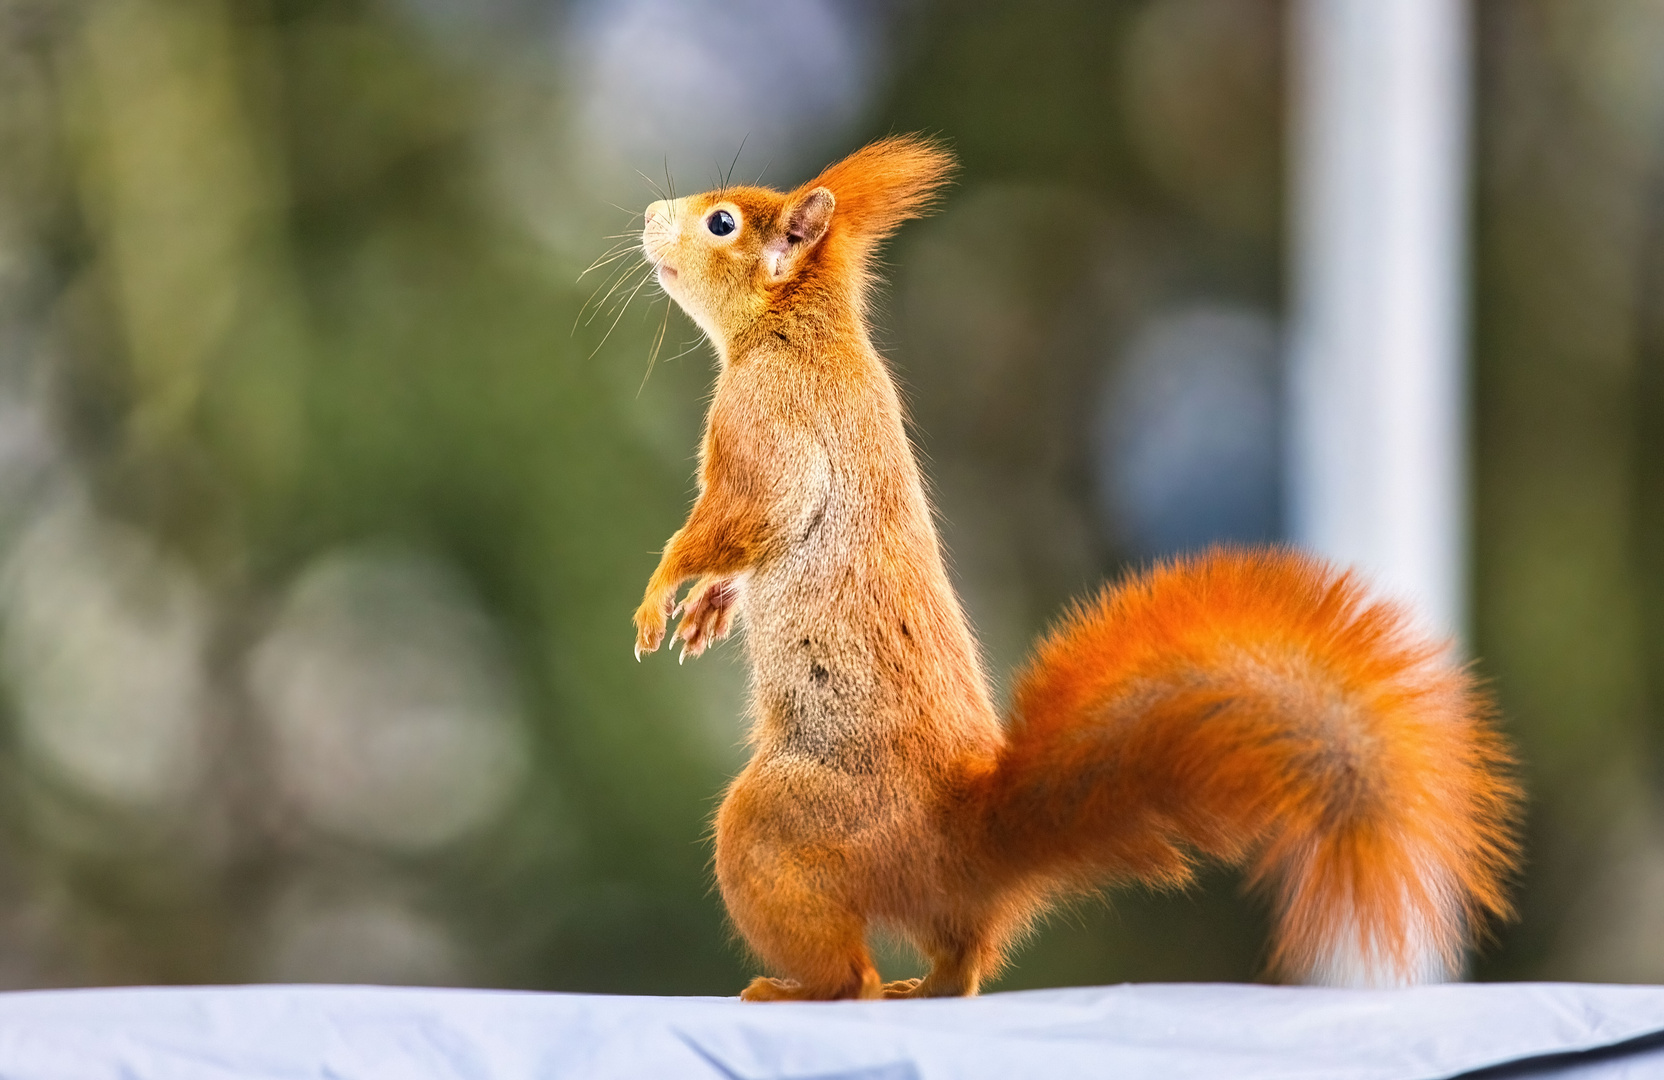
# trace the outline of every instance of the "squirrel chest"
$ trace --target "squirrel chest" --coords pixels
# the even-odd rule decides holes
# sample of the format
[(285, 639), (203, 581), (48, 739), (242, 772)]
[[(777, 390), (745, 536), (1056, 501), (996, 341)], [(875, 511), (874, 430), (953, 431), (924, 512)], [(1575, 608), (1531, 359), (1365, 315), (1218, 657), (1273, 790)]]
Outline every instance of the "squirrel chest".
[(905, 753), (909, 735), (921, 727), (955, 726), (980, 719), (986, 736), (998, 732), (994, 714), (971, 678), (944, 695), (937, 668), (974, 663), (968, 640), (945, 580), (911, 553), (937, 547), (920, 477), (908, 451), (897, 399), (881, 373), (815, 370), (813, 361), (780, 349), (727, 364), (712, 405), (705, 445), (704, 486), (746, 492), (762, 512), (765, 553), (744, 578), (739, 599), (751, 664), (759, 751), (801, 758), (852, 774), (875, 773), (894, 754)]

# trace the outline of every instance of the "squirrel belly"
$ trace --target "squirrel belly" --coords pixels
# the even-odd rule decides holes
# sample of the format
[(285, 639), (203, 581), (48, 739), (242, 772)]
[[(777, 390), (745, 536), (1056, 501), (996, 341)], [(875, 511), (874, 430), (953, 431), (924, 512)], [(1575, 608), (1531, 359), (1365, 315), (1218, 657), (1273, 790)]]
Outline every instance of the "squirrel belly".
[[(1275, 907), (1272, 972), (1283, 979), (1343, 985), (1399, 985), (1451, 977), (1486, 920), (1504, 915), (1520, 795), (1487, 701), (1441, 643), (1418, 636), (1402, 609), (1371, 599), (1357, 578), (1287, 549), (1213, 549), (1130, 576), (1074, 611), (1043, 641), (1018, 681), (1009, 718), (996, 715), (974, 637), (951, 585), (892, 377), (866, 332), (872, 256), (882, 238), (922, 211), (953, 165), (930, 141), (902, 135), (864, 148), (792, 193), (733, 187), (649, 206), (642, 242), (665, 290), (709, 335), (722, 361), (701, 447), (698, 499), (663, 551), (635, 615), (637, 657), (660, 646), (675, 611), (684, 655), (698, 656), (742, 618), (751, 673), (751, 759), (727, 792), (715, 822), (717, 880), (734, 925), (775, 977), (757, 978), (741, 996), (753, 1000), (972, 994), (1060, 896), (1120, 882), (1181, 886), (1201, 858), (1242, 866)], [(924, 979), (883, 984), (865, 942), (875, 925), (909, 939), (931, 963)], [(688, 578), (699, 579), (681, 606), (675, 595)]]

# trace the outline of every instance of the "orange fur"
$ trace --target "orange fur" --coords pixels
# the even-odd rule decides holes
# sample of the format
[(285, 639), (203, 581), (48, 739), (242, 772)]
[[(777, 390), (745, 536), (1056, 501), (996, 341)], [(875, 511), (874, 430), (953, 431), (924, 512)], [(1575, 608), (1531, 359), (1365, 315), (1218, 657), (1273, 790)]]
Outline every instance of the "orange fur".
[[(1046, 877), (1072, 865), (1083, 878), (1106, 872), (1176, 883), (1188, 879), (1191, 851), (1251, 864), (1250, 878), (1275, 890), (1279, 924), (1272, 964), (1290, 978), (1307, 975), (1342, 938), (1389, 969), (1407, 970), (1418, 925), (1447, 971), (1458, 969), (1469, 928), (1508, 912), (1501, 884), (1513, 864), (1512, 825), (1519, 795), (1508, 776), (1509, 760), (1469, 675), (1409, 630), (1405, 612), (1368, 599), (1359, 580), (1292, 551), (1216, 551), (1166, 564), (1110, 590), (1072, 616), (1042, 644), (1019, 684), (1007, 751), (989, 800), (997, 817), (1012, 805), (1041, 807), (998, 862)], [(1071, 796), (1063, 785), (1095, 772), (1100, 782)]]
[[(752, 759), (731, 786), (716, 819), (716, 876), (735, 926), (777, 977), (753, 981), (749, 1000), (967, 994), (1000, 965), (1013, 941), (1061, 894), (1118, 880), (1180, 885), (1199, 855), (1249, 866), (1250, 880), (1271, 890), (1279, 913), (1272, 965), (1286, 977), (1345, 982), (1411, 982), (1455, 971), (1476, 926), (1507, 911), (1502, 885), (1513, 864), (1518, 793), (1484, 699), (1438, 645), (1415, 637), (1397, 608), (1369, 601), (1357, 580), (1294, 552), (1217, 550), (1133, 576), (1074, 613), (1042, 644), (1022, 679), (1008, 725), (995, 714), (973, 636), (951, 586), (892, 378), (866, 333), (866, 301), (875, 244), (928, 204), (953, 162), (929, 140), (895, 136), (860, 151), (789, 194), (747, 186), (650, 205), (642, 243), (665, 288), (715, 343), (721, 363), (701, 450), (700, 493), (686, 524), (669, 540), (636, 614), (638, 656), (662, 643), (681, 583), (697, 577), (674, 635), (696, 657), (743, 616), (752, 675)], [(883, 984), (864, 941), (875, 923), (907, 936), (933, 964), (924, 980)]]

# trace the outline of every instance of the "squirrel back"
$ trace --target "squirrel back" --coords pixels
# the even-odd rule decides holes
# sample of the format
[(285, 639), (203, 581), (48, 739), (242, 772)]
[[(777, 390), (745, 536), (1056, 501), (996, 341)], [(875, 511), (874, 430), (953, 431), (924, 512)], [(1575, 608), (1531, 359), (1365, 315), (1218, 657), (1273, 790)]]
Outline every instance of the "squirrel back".
[[(642, 243), (663, 288), (710, 336), (721, 362), (701, 450), (699, 495), (686, 523), (668, 541), (636, 614), (637, 654), (658, 648), (674, 613), (683, 655), (698, 655), (744, 617), (751, 670), (752, 759), (730, 788), (716, 819), (716, 874), (732, 919), (753, 950), (781, 976), (754, 980), (748, 999), (973, 994), (1021, 934), (1062, 894), (1118, 881), (1181, 885), (1198, 856), (1244, 865), (1278, 908), (1272, 967), (1286, 979), (1385, 986), (1448, 977), (1484, 920), (1507, 913), (1502, 884), (1513, 864), (1518, 795), (1486, 702), (1441, 644), (1417, 637), (1401, 610), (1369, 600), (1357, 579), (1289, 550), (1216, 550), (1133, 575), (1068, 616), (1027, 665), (1006, 723), (994, 712), (975, 640), (950, 583), (892, 376), (871, 343), (866, 323), (875, 247), (902, 222), (923, 212), (952, 170), (952, 158), (931, 140), (899, 135), (864, 148), (789, 194), (756, 187), (724, 189), (649, 206)], [(871, 964), (864, 937), (875, 923), (903, 934), (932, 962), (926, 979), (884, 984)]]

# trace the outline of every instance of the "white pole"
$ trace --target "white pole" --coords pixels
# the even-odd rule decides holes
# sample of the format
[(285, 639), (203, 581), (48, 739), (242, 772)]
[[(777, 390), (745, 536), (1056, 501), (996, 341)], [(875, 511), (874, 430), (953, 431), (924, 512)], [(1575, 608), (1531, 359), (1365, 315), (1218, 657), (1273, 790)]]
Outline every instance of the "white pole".
[(1468, 13), (1465, 0), (1296, 0), (1293, 10), (1293, 325), (1290, 379), (1289, 497), (1292, 539), (1338, 561), (1363, 567), (1386, 593), (1411, 601), (1429, 627), (1453, 634), (1465, 629), (1465, 322), (1468, 66)]

